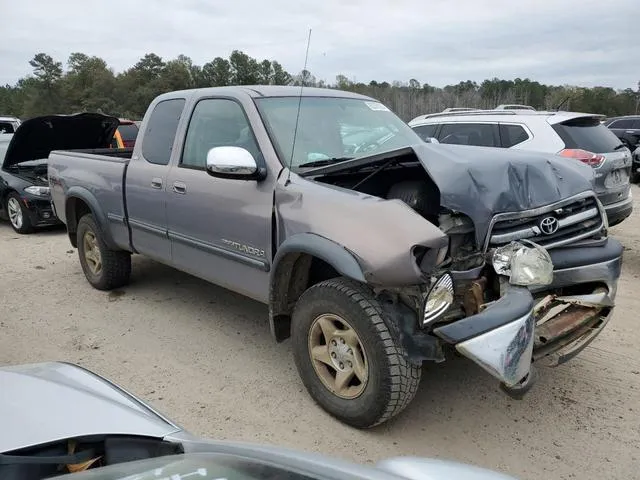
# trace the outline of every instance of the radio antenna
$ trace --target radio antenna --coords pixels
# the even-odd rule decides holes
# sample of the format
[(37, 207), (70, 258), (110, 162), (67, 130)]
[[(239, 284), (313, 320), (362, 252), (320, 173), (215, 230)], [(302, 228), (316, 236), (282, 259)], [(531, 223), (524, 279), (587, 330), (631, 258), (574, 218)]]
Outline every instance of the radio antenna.
[(301, 108), (302, 95), (303, 91), (305, 78), (307, 71), (307, 66), (310, 43), (312, 29), (309, 29), (308, 37), (305, 56), (304, 66), (302, 71), (299, 98), (296, 116), (296, 120), (294, 130), (292, 148), (288, 169), (287, 180), (286, 178), (285, 186), (289, 184), (291, 171), (293, 162), (293, 158), (295, 153), (295, 148)]

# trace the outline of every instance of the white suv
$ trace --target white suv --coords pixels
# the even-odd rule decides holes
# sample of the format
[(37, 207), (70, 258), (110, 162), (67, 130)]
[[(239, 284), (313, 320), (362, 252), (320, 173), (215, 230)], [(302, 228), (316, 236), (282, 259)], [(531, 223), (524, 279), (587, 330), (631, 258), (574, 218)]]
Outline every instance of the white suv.
[(568, 161), (582, 161), (595, 169), (595, 179), (594, 190), (605, 208), (610, 225), (619, 224), (631, 214), (633, 206), (629, 180), (632, 160), (632, 154), (609, 129), (600, 123), (601, 115), (569, 112), (549, 112), (524, 109), (507, 109), (421, 115), (408, 123), (426, 142), (435, 138), (439, 143), (444, 143), (540, 151), (567, 157)]

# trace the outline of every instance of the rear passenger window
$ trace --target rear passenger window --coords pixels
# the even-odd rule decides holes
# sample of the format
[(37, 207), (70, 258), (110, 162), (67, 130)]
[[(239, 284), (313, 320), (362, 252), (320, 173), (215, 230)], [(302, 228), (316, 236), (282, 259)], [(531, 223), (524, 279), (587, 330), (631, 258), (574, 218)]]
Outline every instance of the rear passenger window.
[(166, 165), (170, 162), (171, 153), (177, 130), (178, 125), (185, 103), (185, 99), (172, 99), (162, 101), (157, 104), (151, 114), (143, 137), (142, 152), (143, 156), (148, 162), (161, 165)]
[(414, 126), (413, 129), (423, 140), (426, 140), (431, 137), (431, 138), (435, 137), (435, 133), (437, 129), (438, 124), (433, 124), (429, 125)]
[(509, 148), (519, 144), (529, 139), (529, 135), (523, 127), (519, 125), (506, 125), (500, 124), (500, 132), (502, 147)]
[(494, 136), (494, 125), (490, 124), (470, 123), (455, 123), (443, 125), (440, 135), (440, 143), (480, 146), (493, 147), (497, 146)]

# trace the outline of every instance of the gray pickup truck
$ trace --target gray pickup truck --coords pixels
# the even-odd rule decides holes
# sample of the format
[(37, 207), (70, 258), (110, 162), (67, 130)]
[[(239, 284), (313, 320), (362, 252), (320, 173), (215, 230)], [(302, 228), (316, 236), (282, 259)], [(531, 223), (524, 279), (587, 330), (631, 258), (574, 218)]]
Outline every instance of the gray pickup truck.
[[(623, 250), (618, 241), (608, 237), (605, 212), (592, 191), (593, 173), (588, 166), (547, 155), (499, 149), (425, 143), (383, 104), (369, 97), (333, 90), (268, 86), (183, 90), (160, 95), (148, 107), (134, 149), (53, 151), (48, 158), (48, 175), (54, 208), (67, 230), (89, 284), (102, 291), (121, 287), (129, 282), (132, 252), (146, 256), (269, 305), (270, 330), (278, 343), (291, 337), (295, 365), (309, 393), (320, 406), (345, 423), (362, 429), (382, 423), (402, 411), (417, 393), (423, 361), (441, 362), (457, 351), (493, 375), (507, 394), (519, 398), (531, 387), (539, 371), (533, 364), (556, 365), (573, 357), (600, 333), (612, 315)], [(103, 128), (110, 132), (115, 123), (106, 116)]]

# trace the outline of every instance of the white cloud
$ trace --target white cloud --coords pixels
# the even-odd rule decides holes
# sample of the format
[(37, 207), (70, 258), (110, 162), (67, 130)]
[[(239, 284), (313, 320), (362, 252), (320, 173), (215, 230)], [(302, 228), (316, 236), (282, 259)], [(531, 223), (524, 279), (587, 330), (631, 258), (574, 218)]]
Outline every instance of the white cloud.
[(634, 87), (640, 78), (634, 33), (636, 0), (619, 0), (614, 7), (600, 0), (540, 0), (525, 2), (501, 0), (350, 0), (326, 0), (319, 2), (236, 0), (225, 2), (206, 0), (111, 0), (107, 2), (91, 0), (60, 0), (50, 2), (30, 0), (19, 2), (5, 1), (1, 7), (0, 84), (12, 83), (31, 71), (28, 61), (38, 52), (45, 52), (64, 63), (70, 53), (77, 51), (102, 57), (118, 72), (130, 66), (146, 53), (153, 52), (168, 60), (182, 53), (201, 65), (217, 56), (226, 57), (236, 48), (254, 57), (279, 60), (289, 72), (295, 73), (302, 69), (308, 28), (313, 28), (309, 67), (317, 78), (333, 81), (338, 73), (360, 81), (407, 80), (412, 78), (438, 86), (469, 79), (478, 81), (493, 77), (506, 78), (525, 77), (552, 84), (604, 85), (619, 88)]

